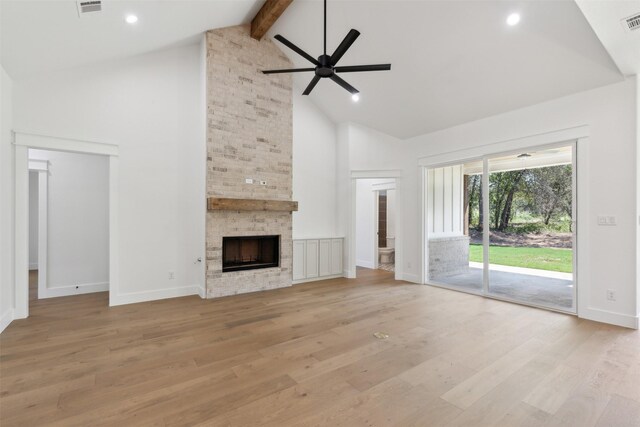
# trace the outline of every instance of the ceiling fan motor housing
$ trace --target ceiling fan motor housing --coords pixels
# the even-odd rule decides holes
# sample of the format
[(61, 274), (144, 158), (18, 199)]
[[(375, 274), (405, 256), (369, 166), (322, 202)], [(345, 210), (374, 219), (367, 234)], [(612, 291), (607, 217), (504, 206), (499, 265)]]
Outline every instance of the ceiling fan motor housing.
[(320, 65), (317, 66), (315, 70), (315, 74), (320, 77), (330, 77), (335, 73), (332, 66), (330, 60), (331, 59), (329, 55), (322, 55), (318, 57), (318, 61)]

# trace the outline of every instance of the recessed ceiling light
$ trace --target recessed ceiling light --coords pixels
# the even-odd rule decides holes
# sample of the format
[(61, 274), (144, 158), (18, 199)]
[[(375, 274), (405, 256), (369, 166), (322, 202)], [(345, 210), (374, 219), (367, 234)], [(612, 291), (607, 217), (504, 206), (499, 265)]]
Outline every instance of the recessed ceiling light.
[(360, 98), (359, 95), (360, 94), (353, 94), (352, 97), (351, 96), (353, 102), (358, 102)]
[(520, 15), (517, 13), (513, 13), (508, 16), (506, 21), (509, 26), (513, 26), (517, 25), (520, 21)]
[(138, 21), (138, 17), (135, 15), (131, 14), (126, 16), (125, 21), (130, 24), (133, 24), (137, 22)]

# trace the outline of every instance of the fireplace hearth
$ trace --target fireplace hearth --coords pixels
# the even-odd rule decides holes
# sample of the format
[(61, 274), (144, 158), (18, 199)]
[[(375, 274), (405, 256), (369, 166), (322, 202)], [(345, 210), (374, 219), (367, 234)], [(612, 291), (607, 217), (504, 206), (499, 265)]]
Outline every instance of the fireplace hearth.
[(278, 267), (280, 259), (280, 235), (272, 235), (270, 236), (241, 236), (223, 237), (223, 259), (222, 272), (227, 272)]

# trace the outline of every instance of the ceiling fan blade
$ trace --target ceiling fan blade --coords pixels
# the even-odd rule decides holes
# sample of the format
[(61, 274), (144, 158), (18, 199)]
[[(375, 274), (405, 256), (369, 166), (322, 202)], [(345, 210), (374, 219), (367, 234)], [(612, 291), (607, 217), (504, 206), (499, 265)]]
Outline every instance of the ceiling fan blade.
[(304, 72), (315, 71), (315, 68), (298, 68), (296, 69), (287, 69), (267, 70), (263, 70), (262, 73), (265, 74), (289, 73), (298, 72)]
[(391, 69), (391, 64), (375, 64), (373, 65), (368, 65), (348, 66), (334, 67), (334, 71), (339, 73), (348, 72), (374, 71), (386, 71)]
[(360, 34), (357, 30), (353, 29), (352, 28), (331, 56), (331, 65), (336, 65), (340, 59), (346, 52), (352, 44), (353, 44)]
[(309, 95), (321, 78), (320, 77), (316, 75), (311, 81), (303, 93), (303, 95)]
[(320, 65), (318, 61), (314, 58), (292, 43), (282, 36), (278, 34), (274, 38), (282, 43), (312, 63), (316, 65)]
[(357, 94), (360, 92), (352, 86), (341, 78), (334, 74), (329, 78), (348, 91), (353, 95)]

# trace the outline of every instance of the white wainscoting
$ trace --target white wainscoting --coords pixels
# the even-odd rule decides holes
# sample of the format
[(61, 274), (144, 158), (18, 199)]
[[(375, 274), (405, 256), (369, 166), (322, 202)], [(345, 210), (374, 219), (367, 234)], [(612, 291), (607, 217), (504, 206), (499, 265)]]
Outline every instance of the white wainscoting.
[(293, 284), (339, 277), (343, 277), (343, 254), (344, 238), (321, 238), (319, 239), (293, 239)]

